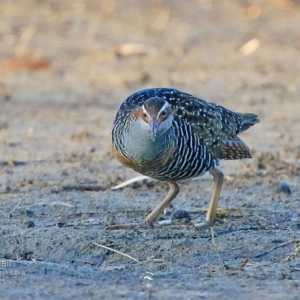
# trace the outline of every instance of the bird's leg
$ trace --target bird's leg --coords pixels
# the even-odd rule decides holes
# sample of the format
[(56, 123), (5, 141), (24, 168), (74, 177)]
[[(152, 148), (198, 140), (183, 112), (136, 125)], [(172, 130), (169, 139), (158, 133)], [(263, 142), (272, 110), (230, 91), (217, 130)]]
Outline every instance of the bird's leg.
[(174, 182), (168, 182), (169, 186), (169, 190), (167, 195), (166, 196), (161, 202), (145, 219), (145, 223), (151, 225), (155, 222), (157, 218), (164, 210), (164, 209), (168, 207), (178, 194), (180, 189), (179, 188), (178, 184)]
[(166, 196), (161, 202), (145, 219), (143, 223), (127, 224), (120, 224), (112, 225), (105, 227), (108, 229), (132, 229), (138, 227), (145, 227), (153, 225), (159, 215), (163, 212), (165, 208), (169, 206), (179, 192), (179, 186), (174, 182), (168, 182), (169, 188), (168, 194)]
[(216, 220), (216, 213), (217, 209), (218, 201), (222, 187), (224, 176), (222, 172), (218, 169), (217, 168), (210, 170), (210, 172), (214, 177), (214, 188), (213, 192), (209, 206), (206, 217), (205, 222), (201, 223), (195, 224), (195, 227), (200, 228), (198, 229), (209, 227), (214, 225)]

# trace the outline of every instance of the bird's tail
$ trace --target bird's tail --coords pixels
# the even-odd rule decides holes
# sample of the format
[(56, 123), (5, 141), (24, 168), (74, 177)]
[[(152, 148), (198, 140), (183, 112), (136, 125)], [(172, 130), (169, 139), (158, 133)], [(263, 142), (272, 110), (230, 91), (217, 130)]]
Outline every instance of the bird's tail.
[(242, 124), (241, 122), (242, 130), (242, 131), (246, 131), (247, 129), (255, 124), (261, 122), (256, 114), (252, 114), (248, 113), (250, 114), (241, 114), (241, 118)]

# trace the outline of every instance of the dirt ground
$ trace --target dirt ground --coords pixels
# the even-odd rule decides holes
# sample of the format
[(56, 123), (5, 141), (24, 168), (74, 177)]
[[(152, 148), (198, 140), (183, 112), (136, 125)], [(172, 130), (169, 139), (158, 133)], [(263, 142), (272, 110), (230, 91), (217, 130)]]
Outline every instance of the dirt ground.
[[(191, 1), (144, 1), (132, 0), (74, 1), (2, 0), (0, 6), (0, 248), (0, 299), (7, 299), (241, 299), (299, 299), (300, 289), (300, 42), (300, 2), (296, 0), (242, 1), (195, 0)], [(219, 204), (219, 216), (225, 223), (215, 225), (213, 240), (210, 230), (198, 231), (191, 226), (184, 228), (165, 226), (151, 229), (107, 230), (106, 226), (112, 223), (132, 223), (141, 221), (167, 193), (165, 184), (148, 181), (111, 192), (112, 187), (138, 174), (118, 164), (109, 151), (109, 132), (116, 111), (123, 100), (136, 90), (159, 86), (177, 88), (237, 111), (257, 113), (262, 121), (241, 136), (253, 151), (253, 160), (220, 162), (226, 178)], [(176, 208), (188, 211), (193, 219), (204, 218), (214, 182), (209, 174), (200, 178), (180, 183), (181, 192), (174, 202)], [(97, 243), (131, 255), (140, 263), (93, 244)]]

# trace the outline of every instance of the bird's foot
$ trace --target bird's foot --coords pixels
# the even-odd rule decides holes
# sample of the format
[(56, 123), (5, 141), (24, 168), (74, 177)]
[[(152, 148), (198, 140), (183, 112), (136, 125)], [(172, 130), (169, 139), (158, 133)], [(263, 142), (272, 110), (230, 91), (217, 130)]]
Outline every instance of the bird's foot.
[(206, 229), (212, 227), (217, 223), (219, 223), (223, 224), (224, 222), (223, 220), (216, 218), (213, 219), (209, 221), (205, 220), (207, 221), (200, 223), (195, 223), (193, 224), (196, 229), (199, 230)]
[(186, 211), (182, 210), (175, 210), (172, 215), (170, 219), (167, 219), (159, 221), (154, 220), (147, 217), (144, 221), (140, 223), (124, 224), (112, 224), (106, 227), (106, 229), (112, 230), (129, 229), (141, 228), (146, 229), (159, 227), (164, 226), (168, 226), (168, 228), (185, 228), (190, 227), (191, 223), (191, 218), (190, 214)]
[(171, 219), (167, 219), (159, 221), (149, 222), (146, 218), (143, 222), (139, 223), (125, 224), (115, 224), (107, 226), (106, 229), (112, 230), (129, 229), (141, 228), (146, 229), (155, 228), (165, 226), (167, 226), (171, 228), (185, 228), (190, 223), (191, 217), (186, 211), (180, 210), (173, 212)]

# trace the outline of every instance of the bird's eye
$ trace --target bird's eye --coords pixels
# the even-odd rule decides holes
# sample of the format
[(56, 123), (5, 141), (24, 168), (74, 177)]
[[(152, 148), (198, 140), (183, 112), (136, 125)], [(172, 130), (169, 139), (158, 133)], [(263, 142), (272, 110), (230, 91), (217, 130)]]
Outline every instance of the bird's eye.
[(164, 109), (161, 113), (161, 116), (165, 117), (167, 115), (167, 111), (165, 110)]
[(146, 118), (147, 118), (147, 114), (145, 113), (143, 113), (143, 117)]

